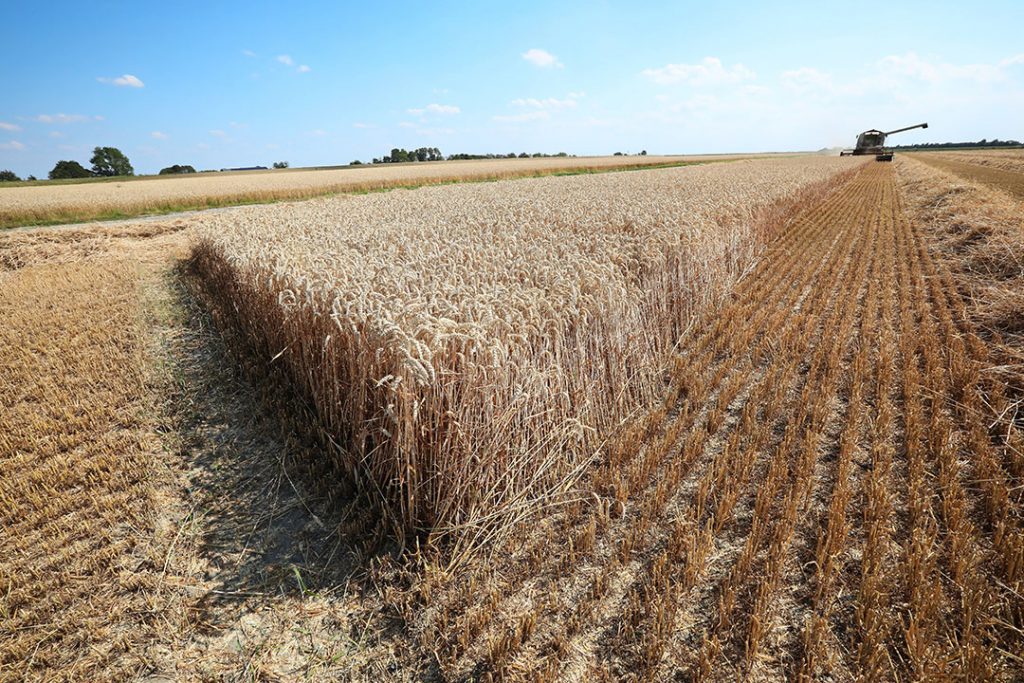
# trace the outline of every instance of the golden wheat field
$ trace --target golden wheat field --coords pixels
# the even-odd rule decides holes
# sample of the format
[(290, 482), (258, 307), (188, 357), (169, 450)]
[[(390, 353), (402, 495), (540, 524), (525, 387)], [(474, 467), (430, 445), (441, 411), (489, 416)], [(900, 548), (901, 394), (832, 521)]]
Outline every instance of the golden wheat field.
[(184, 176), (165, 176), (97, 183), (81, 183), (0, 187), (0, 228), (26, 225), (75, 222), (239, 204), (301, 199), (336, 193), (364, 193), (399, 187), (568, 173), (586, 173), (617, 169), (730, 160), (736, 156), (721, 156), (568, 157), (451, 161), (415, 164), (381, 165), (319, 170), (289, 170), (207, 173)]
[[(0, 681), (769, 681), (1022, 680), (1024, 669), (1024, 201), (1002, 174), (1016, 174), (1012, 153), (900, 154), (893, 163), (810, 155), (594, 174), (467, 183), (201, 212), (172, 219), (0, 232)], [(285, 175), (234, 176), (242, 192), (266, 192), (248, 179)], [(502, 177), (511, 166), (474, 171)]]

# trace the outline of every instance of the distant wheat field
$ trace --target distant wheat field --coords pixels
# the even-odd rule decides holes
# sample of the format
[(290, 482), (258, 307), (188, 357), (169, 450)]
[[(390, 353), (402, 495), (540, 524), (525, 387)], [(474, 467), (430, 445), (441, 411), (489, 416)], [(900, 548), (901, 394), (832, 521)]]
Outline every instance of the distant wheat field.
[(429, 162), (412, 164), (380, 165), (318, 170), (287, 170), (209, 173), (92, 182), (41, 184), (0, 187), (0, 228), (108, 219), (241, 204), (303, 199), (332, 193), (377, 191), (398, 187), (466, 181), (494, 180), (527, 176), (661, 166), (740, 158), (728, 155), (706, 156), (647, 156), (563, 157)]

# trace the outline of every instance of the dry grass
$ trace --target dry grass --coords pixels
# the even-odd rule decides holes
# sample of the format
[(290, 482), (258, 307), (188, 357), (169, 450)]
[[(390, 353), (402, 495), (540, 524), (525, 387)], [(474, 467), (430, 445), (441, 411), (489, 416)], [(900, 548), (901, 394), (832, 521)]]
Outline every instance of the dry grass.
[(404, 187), (569, 173), (587, 173), (664, 165), (678, 165), (713, 160), (733, 159), (737, 157), (622, 157), (544, 158), (440, 162), (413, 164), (365, 166), (334, 170), (301, 170), (168, 176), (120, 181), (0, 187), (0, 229), (17, 226), (90, 221), (225, 206), (304, 199), (338, 193), (362, 193)]
[(268, 207), (208, 218), (201, 227), (196, 266), (216, 300), (222, 323), (242, 330), (260, 358), (284, 366), (316, 412), (346, 471), (402, 532), (441, 536), (457, 530), (474, 546), (510, 520), (519, 521), (574, 494), (573, 483), (608, 436), (632, 411), (658, 397), (667, 356), (695, 312), (714, 306), (744, 272), (775, 225), (771, 204), (851, 166), (845, 159), (805, 158), (618, 174), (417, 190), (407, 194), (318, 201), (298, 207)]

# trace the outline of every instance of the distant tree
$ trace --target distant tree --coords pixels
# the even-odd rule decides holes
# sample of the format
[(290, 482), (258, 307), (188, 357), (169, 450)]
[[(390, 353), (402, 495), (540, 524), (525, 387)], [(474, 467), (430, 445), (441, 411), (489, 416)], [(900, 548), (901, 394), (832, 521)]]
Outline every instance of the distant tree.
[(159, 171), (159, 175), (180, 174), (185, 174), (196, 173), (196, 171), (192, 165), (180, 165), (176, 164), (169, 167), (164, 168)]
[(518, 158), (529, 158), (530, 156), (529, 154), (525, 152), (521, 152), (518, 156)]
[(21, 179), (13, 172), (9, 170), (2, 170), (0, 173), (0, 182), (20, 181)]
[(364, 165), (362, 164), (364, 163), (357, 159), (350, 162), (349, 166)]
[(372, 161), (373, 164), (378, 164), (382, 163), (382, 160), (379, 158), (373, 158)]
[(25, 179), (28, 181), (36, 181), (37, 179), (34, 175), (30, 175)]
[(93, 174), (76, 161), (61, 160), (57, 162), (54, 168), (50, 171), (48, 176), (51, 180), (58, 179), (87, 178), (92, 176)]
[(111, 147), (96, 147), (90, 160), (93, 165), (92, 171), (95, 176), (134, 176), (134, 171), (128, 159), (119, 149)]
[(647, 155), (647, 151), (646, 150), (642, 150), (640, 153), (640, 156), (645, 156)]
[(623, 153), (618, 151), (614, 153), (613, 156), (623, 156)]
[(273, 169), (285, 169), (289, 168), (289, 161), (279, 161), (273, 163)]

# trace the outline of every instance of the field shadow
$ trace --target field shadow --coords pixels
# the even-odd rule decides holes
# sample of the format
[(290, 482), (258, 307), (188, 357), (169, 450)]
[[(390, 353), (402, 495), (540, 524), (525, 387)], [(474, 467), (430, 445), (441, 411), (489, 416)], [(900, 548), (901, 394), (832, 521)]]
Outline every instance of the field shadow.
[(356, 588), (365, 579), (375, 543), (349, 530), (361, 528), (361, 505), (349, 496), (317, 439), (297, 427), (303, 408), (281, 383), (242, 367), (204, 309), (187, 261), (182, 261), (168, 275), (181, 321), (170, 345), (173, 385), (168, 402), (180, 465), (185, 471), (185, 526), (195, 529), (198, 572), (208, 589), (198, 602), (199, 621), (212, 627), (231, 618), (232, 606), (263, 598), (332, 594)]

